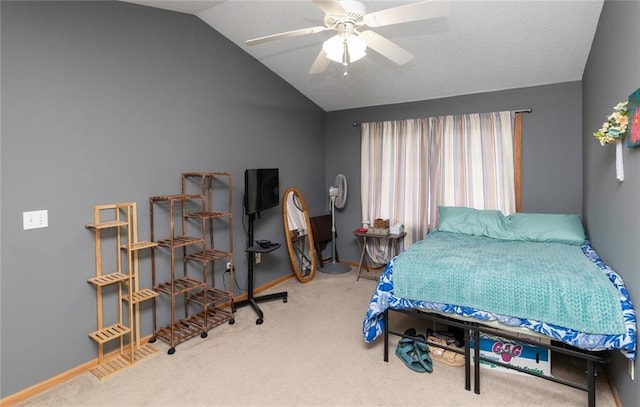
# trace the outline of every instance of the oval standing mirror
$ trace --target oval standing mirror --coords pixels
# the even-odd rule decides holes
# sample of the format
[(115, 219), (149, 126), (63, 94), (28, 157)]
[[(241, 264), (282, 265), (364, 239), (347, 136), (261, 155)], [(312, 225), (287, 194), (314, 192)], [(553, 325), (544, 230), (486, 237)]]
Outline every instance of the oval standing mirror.
[(305, 201), (298, 189), (294, 188), (288, 188), (283, 195), (283, 220), (287, 245), (290, 259), (293, 270), (299, 281), (305, 283), (310, 281), (314, 278), (316, 269), (315, 247), (311, 230), (310, 220)]

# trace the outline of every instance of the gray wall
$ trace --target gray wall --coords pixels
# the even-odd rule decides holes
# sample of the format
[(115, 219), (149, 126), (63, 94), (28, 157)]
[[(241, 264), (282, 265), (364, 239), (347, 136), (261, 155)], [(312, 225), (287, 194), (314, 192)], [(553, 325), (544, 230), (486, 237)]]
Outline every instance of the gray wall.
[[(638, 2), (607, 2), (583, 83), (575, 82), (387, 106), (325, 113), (261, 65), (195, 17), (122, 3), (76, 2), (1, 2), (2, 100), (0, 231), (1, 356), (0, 399), (96, 358), (95, 345), (86, 335), (95, 328), (94, 290), (86, 281), (93, 273), (93, 236), (84, 226), (91, 221), (93, 205), (136, 200), (139, 206), (139, 236), (148, 239), (148, 197), (179, 192), (180, 174), (186, 171), (230, 171), (234, 177), (234, 241), (238, 282), (243, 288), (247, 280), (241, 205), (243, 169), (253, 167), (280, 167), (282, 188), (299, 186), (313, 214), (327, 213), (327, 190), (337, 173), (347, 174), (350, 192), (346, 208), (337, 211), (340, 258), (356, 262), (359, 253), (351, 232), (360, 222), (360, 129), (351, 123), (532, 107), (534, 113), (523, 115), (523, 211), (583, 213), (594, 245), (605, 260), (623, 274), (633, 298), (638, 298), (638, 257), (626, 242), (638, 240), (638, 153), (625, 148), (626, 182), (618, 185), (613, 174), (613, 149), (602, 148), (590, 137), (614, 104), (640, 85), (638, 54), (631, 52), (631, 39), (640, 37), (634, 17), (640, 13)], [(286, 252), (282, 249), (265, 258), (259, 268), (257, 286), (291, 272)], [(280, 208), (265, 212), (256, 225), (256, 237), (283, 241)], [(639, 398), (638, 390), (626, 376), (626, 363), (617, 357), (612, 375), (626, 406)], [(50, 228), (22, 231), (22, 211), (48, 208)], [(143, 334), (151, 333), (147, 316)]]
[[(638, 208), (640, 200), (640, 148), (630, 149), (625, 146), (623, 152), (625, 179), (621, 184), (615, 178), (615, 146), (601, 146), (591, 134), (598, 129), (617, 103), (626, 100), (632, 92), (640, 87), (640, 55), (637, 43), (640, 33), (638, 18), (640, 14), (640, 1), (606, 1), (602, 13), (583, 79), (583, 118), (584, 212), (588, 229), (593, 245), (605, 262), (617, 270), (624, 280), (637, 312), (640, 301), (640, 253), (637, 249), (637, 244), (640, 240), (640, 212)], [(635, 371), (636, 382), (632, 382), (627, 373), (627, 362), (622, 356), (615, 354), (608, 372), (619, 392), (623, 405), (628, 406), (636, 405), (640, 397), (640, 388), (637, 383), (639, 373), (637, 363)]]
[[(246, 287), (245, 237), (242, 219), (243, 172), (246, 167), (279, 167), (281, 192), (288, 186), (299, 186), (310, 207), (319, 212), (324, 206), (324, 156), (308, 152), (324, 150), (324, 112), (266, 68), (194, 16), (118, 2), (1, 2), (2, 51), (1, 250), (1, 382), (0, 399), (96, 358), (96, 345), (87, 335), (96, 328), (95, 290), (86, 280), (94, 274), (93, 233), (84, 227), (92, 221), (93, 205), (133, 201), (138, 203), (139, 239), (149, 239), (149, 196), (180, 193), (181, 173), (191, 171), (227, 171), (233, 174), (234, 247), (238, 285)], [(257, 274), (257, 286), (292, 272), (285, 248), (264, 257)], [(267, 210), (256, 224), (254, 237), (283, 242), (281, 207)], [(49, 228), (22, 231), (22, 211), (48, 209)], [(151, 312), (143, 316), (143, 335), (151, 334)], [(141, 273), (148, 278), (150, 269), (142, 267)], [(207, 340), (216, 340), (214, 329)]]
[(336, 173), (344, 173), (347, 177), (350, 194), (346, 207), (336, 212), (340, 259), (355, 261), (359, 258), (357, 243), (351, 234), (361, 220), (360, 183), (360, 127), (353, 127), (354, 122), (380, 121), (443, 115), (532, 108), (532, 113), (523, 115), (522, 158), (522, 211), (529, 212), (581, 213), (582, 204), (581, 101), (581, 82), (569, 82), (559, 84), (463, 96), (434, 100), (333, 112), (329, 112), (327, 121), (326, 180), (327, 186), (332, 183)]

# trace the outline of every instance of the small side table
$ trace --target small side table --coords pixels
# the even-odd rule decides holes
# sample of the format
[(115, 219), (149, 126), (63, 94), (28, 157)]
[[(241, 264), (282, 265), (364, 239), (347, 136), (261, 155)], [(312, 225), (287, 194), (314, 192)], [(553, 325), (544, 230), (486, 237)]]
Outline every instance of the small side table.
[[(357, 274), (357, 282), (361, 276), (361, 270), (365, 268), (368, 274), (372, 268), (368, 260), (368, 256), (366, 254), (366, 247), (368, 239), (383, 240), (387, 251), (386, 253), (391, 257), (397, 255), (400, 251), (400, 245), (403, 241), (407, 232), (403, 232), (399, 234), (391, 234), (383, 235), (354, 231), (353, 233), (357, 239), (361, 249), (361, 254)], [(371, 276), (367, 274), (365, 278), (377, 280), (377, 276), (375, 274)], [(391, 252), (388, 252), (390, 248)]]

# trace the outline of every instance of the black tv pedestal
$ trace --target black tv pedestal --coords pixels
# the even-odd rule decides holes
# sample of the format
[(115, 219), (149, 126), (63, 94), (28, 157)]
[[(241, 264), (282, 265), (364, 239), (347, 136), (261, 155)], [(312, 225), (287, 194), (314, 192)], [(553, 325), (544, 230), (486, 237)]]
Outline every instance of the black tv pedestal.
[(249, 247), (245, 250), (248, 254), (248, 292), (247, 290), (248, 299), (240, 301), (235, 303), (235, 307), (240, 307), (250, 305), (254, 310), (258, 316), (256, 323), (259, 325), (263, 323), (264, 314), (258, 305), (259, 302), (269, 301), (278, 299), (282, 299), (286, 304), (288, 295), (287, 291), (259, 296), (254, 296), (254, 279), (255, 257), (255, 253), (269, 253), (278, 249), (282, 245), (278, 244), (273, 244), (273, 246), (265, 247), (258, 245), (254, 245)]

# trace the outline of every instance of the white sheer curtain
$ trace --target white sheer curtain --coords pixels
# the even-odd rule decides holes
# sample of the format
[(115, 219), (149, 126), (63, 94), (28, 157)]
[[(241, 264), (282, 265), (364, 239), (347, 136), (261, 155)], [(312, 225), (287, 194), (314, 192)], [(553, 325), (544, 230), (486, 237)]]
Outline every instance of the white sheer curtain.
[[(362, 220), (389, 219), (390, 224), (403, 223), (406, 231), (405, 247), (424, 237), (428, 230), (437, 226), (437, 209), (438, 205), (465, 206), (481, 209), (500, 209), (506, 214), (515, 212), (516, 204), (514, 178), (514, 115), (511, 111), (442, 116), (427, 118), (362, 124), (361, 172)], [(372, 244), (367, 250), (375, 263), (383, 264), (388, 260), (382, 255), (383, 249)]]
[(437, 223), (437, 206), (464, 206), (479, 209), (498, 209), (507, 214), (514, 212), (516, 206), (514, 176), (514, 116), (510, 111), (503, 112), (433, 117), (428, 119), (428, 137), (431, 142), (429, 165), (432, 169), (429, 185), (431, 201), (435, 204), (429, 207), (429, 223), (435, 227)]
[[(424, 236), (427, 231), (426, 227), (428, 212), (428, 174), (429, 168), (427, 164), (429, 144), (425, 134), (425, 121), (421, 119), (405, 120), (362, 124), (361, 175), (362, 217), (373, 224), (375, 218), (389, 219), (389, 225), (404, 224), (408, 231), (404, 242), (405, 246), (416, 240), (414, 236)], [(374, 263), (383, 264), (388, 261), (386, 249), (381, 245), (386, 242), (376, 241), (368, 244), (367, 249), (369, 256)]]

